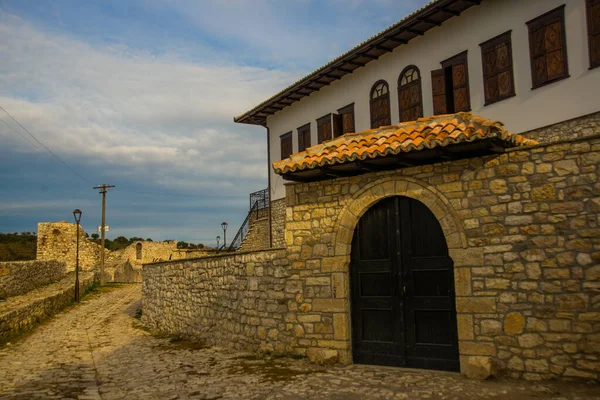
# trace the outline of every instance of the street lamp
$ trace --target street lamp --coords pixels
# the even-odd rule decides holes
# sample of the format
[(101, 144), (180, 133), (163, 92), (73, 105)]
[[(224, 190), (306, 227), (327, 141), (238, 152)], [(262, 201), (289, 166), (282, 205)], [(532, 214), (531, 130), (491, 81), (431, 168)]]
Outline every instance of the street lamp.
[(217, 246), (217, 251), (219, 248), (219, 243), (221, 238), (220, 236), (216, 236)]
[(75, 273), (76, 271), (75, 289), (74, 294), (76, 303), (79, 303), (80, 298), (79, 281), (79, 272), (78, 274), (79, 268), (79, 230), (80, 222), (82, 214), (82, 211), (76, 208), (73, 212), (74, 217), (77, 224), (76, 239), (76, 262)]
[(224, 234), (223, 239), (223, 245), (225, 248), (226, 244), (226, 234), (227, 226), (228, 226), (227, 222), (222, 222), (221, 226), (223, 230)]

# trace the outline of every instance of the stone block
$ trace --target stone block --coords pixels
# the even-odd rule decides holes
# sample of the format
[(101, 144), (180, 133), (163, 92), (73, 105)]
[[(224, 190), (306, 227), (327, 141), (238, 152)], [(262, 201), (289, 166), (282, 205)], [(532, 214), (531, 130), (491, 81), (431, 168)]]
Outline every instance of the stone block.
[(332, 257), (323, 258), (321, 264), (321, 272), (346, 272), (348, 269), (349, 260), (349, 256), (338, 256)]
[(491, 313), (496, 312), (496, 297), (456, 297), (456, 308), (457, 312), (461, 313)]
[(536, 333), (526, 333), (528, 334), (523, 334), (518, 337), (519, 344), (522, 348), (526, 348), (527, 349), (536, 347), (544, 343), (544, 341), (540, 335)]
[(338, 359), (338, 351), (329, 349), (315, 348), (308, 348), (306, 351), (306, 355), (311, 362), (322, 365), (329, 365), (337, 363)]
[(459, 353), (462, 355), (473, 355), (492, 356), (496, 355), (496, 348), (495, 344), (488, 342), (463, 341), (459, 341)]
[(347, 305), (347, 301), (344, 299), (327, 299), (317, 298), (313, 300), (312, 306), (312, 310), (316, 312), (348, 312)]
[(454, 270), (455, 290), (456, 296), (470, 296), (472, 292), (471, 287), (471, 270), (468, 268), (457, 268)]
[(491, 357), (477, 356), (472, 356), (470, 357), (461, 357), (461, 373), (465, 375), (467, 378), (474, 379), (484, 380), (492, 377), (497, 374), (497, 368), (494, 361)]
[(457, 318), (458, 340), (474, 340), (473, 325), (473, 318), (471, 314), (457, 314)]
[(450, 257), (453, 259), (455, 267), (478, 266), (482, 266), (484, 262), (483, 250), (480, 248), (469, 248), (467, 249), (450, 249), (449, 252)]
[(556, 309), (559, 311), (583, 311), (587, 309), (588, 303), (588, 296), (579, 292), (574, 294), (565, 294), (557, 295), (555, 300), (556, 304)]
[(481, 321), (481, 333), (485, 335), (494, 336), (498, 335), (502, 333), (502, 324), (500, 321), (494, 320), (485, 320)]
[(523, 315), (517, 312), (512, 312), (507, 315), (504, 320), (504, 332), (509, 335), (516, 335), (522, 333), (525, 327), (525, 319)]
[(348, 316), (346, 313), (337, 313), (333, 315), (334, 337), (335, 340), (350, 340), (350, 336)]
[(531, 195), (531, 201), (552, 201), (556, 199), (556, 190), (554, 184), (547, 184), (541, 186), (532, 188)]

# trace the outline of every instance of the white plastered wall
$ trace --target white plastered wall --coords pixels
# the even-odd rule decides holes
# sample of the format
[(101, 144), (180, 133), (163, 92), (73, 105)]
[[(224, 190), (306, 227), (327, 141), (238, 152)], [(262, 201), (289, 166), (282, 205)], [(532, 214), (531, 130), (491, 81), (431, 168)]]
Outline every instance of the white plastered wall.
[[(298, 151), (297, 128), (311, 122), (311, 145), (317, 144), (316, 119), (351, 103), (355, 103), (355, 129), (361, 131), (370, 128), (369, 103), (369, 93), (372, 86), (379, 79), (387, 80), (390, 90), (392, 124), (399, 123), (397, 88), (398, 76), (405, 66), (415, 64), (421, 71), (424, 115), (428, 116), (433, 114), (430, 71), (441, 68), (440, 62), (468, 49), (468, 71), (472, 112), (494, 120), (502, 121), (510, 131), (518, 133), (592, 113), (600, 110), (600, 68), (589, 70), (589, 60), (585, 0), (484, 0), (480, 6), (475, 6), (426, 33), (350, 74), (269, 117), (267, 121), (270, 131), (271, 162), (280, 160), (280, 147), (279, 136), (289, 131), (293, 131), (293, 152)], [(526, 22), (565, 3), (565, 16), (569, 78), (532, 90), (528, 32)], [(484, 107), (484, 96), (481, 53), (479, 44), (512, 29), (512, 53), (516, 96)], [(272, 200), (285, 197), (284, 180), (278, 175), (274, 174), (271, 167)]]

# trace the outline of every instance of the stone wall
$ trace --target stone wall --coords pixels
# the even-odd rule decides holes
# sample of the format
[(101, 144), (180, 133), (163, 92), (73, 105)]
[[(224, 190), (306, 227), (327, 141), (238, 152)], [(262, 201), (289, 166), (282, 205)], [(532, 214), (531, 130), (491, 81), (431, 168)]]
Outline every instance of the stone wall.
[(586, 116), (563, 122), (547, 126), (523, 133), (521, 134), (528, 138), (536, 140), (541, 143), (553, 143), (566, 140), (572, 140), (590, 137), (597, 135), (600, 130), (600, 111)]
[(274, 351), (280, 353), (291, 352), (295, 343), (291, 338), (304, 333), (300, 325), (287, 321), (288, 303), (294, 304), (300, 294), (294, 287), (294, 281), (287, 281), (288, 273), (285, 267), (285, 252), (281, 249), (258, 252), (237, 253), (193, 260), (146, 264), (143, 268), (143, 278), (142, 319), (146, 326), (172, 334), (203, 339), (212, 344), (229, 346), (248, 351)]
[[(74, 272), (68, 274), (60, 281), (52, 285), (36, 289), (23, 296), (13, 297), (4, 302), (0, 303), (0, 344), (5, 342), (18, 335), (34, 327), (35, 325), (56, 314), (74, 302)], [(80, 275), (80, 293), (83, 298), (85, 293), (94, 283), (93, 273), (85, 272)]]
[(34, 289), (57, 281), (64, 277), (66, 273), (66, 264), (63, 262), (53, 260), (49, 261), (30, 261), (0, 262), (0, 298), (7, 298), (13, 296), (17, 296), (28, 292)]
[[(76, 231), (77, 225), (63, 221), (54, 223), (38, 223), (37, 251), (36, 259), (42, 261), (55, 260), (66, 263), (67, 271), (74, 271), (76, 260)], [(99, 245), (86, 239), (84, 230), (80, 226), (79, 237), (79, 260), (80, 268), (85, 271), (93, 271), (99, 262), (101, 249)], [(108, 257), (109, 251), (105, 249), (105, 257)]]
[(161, 242), (138, 241), (133, 243), (125, 248), (121, 250), (110, 252), (109, 258), (112, 262), (113, 258), (120, 261), (128, 260), (132, 265), (141, 267), (142, 264), (147, 263), (162, 261), (173, 259), (173, 254), (177, 252), (177, 241)]
[(269, 221), (268, 217), (265, 218), (255, 219), (251, 225), (249, 230), (240, 247), (239, 251), (253, 251), (267, 249), (270, 247), (269, 238)]
[(271, 201), (272, 235), (272, 247), (285, 247), (285, 240), (286, 206), (285, 199), (279, 199), (277, 200)]
[(296, 303), (289, 302), (286, 323), (297, 327), (292, 346), (295, 352), (314, 358), (334, 351), (341, 362), (351, 362), (351, 345), (348, 276), (352, 236), (359, 217), (380, 199), (395, 195), (411, 197), (426, 204), (441, 223), (454, 264), (456, 303), (461, 371), (480, 365), (492, 366), (513, 376), (529, 379), (548, 379), (558, 377), (598, 378), (600, 371), (600, 236), (599, 219), (600, 205), (600, 137), (507, 152), (501, 155), (468, 159), (311, 183), (287, 185), (286, 238), (289, 277), (284, 291), (297, 293)]

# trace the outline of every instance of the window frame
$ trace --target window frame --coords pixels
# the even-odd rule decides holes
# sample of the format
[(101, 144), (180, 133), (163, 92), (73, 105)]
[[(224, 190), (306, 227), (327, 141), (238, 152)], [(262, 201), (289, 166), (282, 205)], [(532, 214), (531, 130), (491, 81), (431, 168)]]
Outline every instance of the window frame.
[[(450, 68), (452, 77), (451, 87), (450, 87), (452, 95), (453, 101), (452, 100), (453, 107), (453, 111), (451, 112), (447, 110), (448, 113), (466, 112), (470, 112), (472, 109), (470, 93), (469, 66), (468, 68), (468, 49), (440, 62), (442, 69), (446, 72), (447, 68)], [(452, 67), (462, 63), (464, 63), (465, 67), (465, 84), (467, 103), (467, 109), (459, 111), (457, 111), (455, 102), (454, 101), (454, 93), (455, 87)], [(445, 81), (446, 89), (446, 96), (449, 96), (448, 89), (448, 80)], [(448, 104), (445, 106), (448, 107)]]
[[(484, 93), (484, 107), (501, 101), (516, 96), (512, 50), (512, 30), (509, 30), (490, 39), (480, 44), (482, 63), (482, 70)], [(488, 76), (485, 75), (486, 67), (486, 61), (485, 56), (489, 51), (494, 51), (497, 46), (506, 43), (508, 50), (508, 54), (509, 64), (507, 70)], [(492, 76), (498, 77), (501, 72), (505, 72), (509, 72), (511, 80), (511, 91), (504, 96), (501, 96), (498, 90), (498, 97), (489, 100), (487, 90), (486, 79)]]
[[(311, 124), (310, 122), (308, 123), (303, 125), (297, 128), (297, 132), (298, 152), (306, 151), (305, 150), (310, 147), (311, 147)], [(301, 146), (301, 137), (304, 141), (305, 139), (304, 146), (305, 147)], [(306, 145), (306, 137), (308, 137), (308, 145)]]
[[(419, 90), (419, 102), (420, 114), (419, 118), (422, 118), (424, 116), (423, 103), (422, 77), (420, 70), (416, 65), (408, 65), (403, 69), (399, 75), (397, 88), (398, 96), (399, 122), (410, 122), (408, 121), (402, 121), (402, 105), (400, 93), (401, 89), (402, 89), (410, 85), (418, 86)], [(411, 69), (416, 70), (418, 77), (416, 81), (412, 81), (403, 85), (401, 83), (402, 79), (406, 73)]]
[[(589, 62), (589, 70), (594, 69), (600, 66), (600, 57), (598, 60), (594, 60), (593, 49), (593, 44), (594, 34), (592, 28), (592, 15), (591, 10), (593, 6), (600, 6), (600, 0), (586, 0), (586, 16), (587, 24), (588, 40)], [(595, 35), (598, 36), (598, 41), (600, 41), (600, 26), (597, 34)]]
[[(391, 105), (390, 96), (389, 85), (386, 80), (380, 79), (373, 84), (369, 92), (370, 110), (370, 123), (371, 129), (376, 129), (382, 126), (387, 126), (385, 125), (374, 126), (373, 111), (373, 104), (381, 99), (386, 98), (388, 106), (387, 105), (388, 111), (388, 116), (389, 123), (386, 125), (391, 125)], [(375, 90), (380, 84), (384, 84), (387, 90), (386, 93), (379, 96), (373, 99), (373, 94)]]
[[(565, 4), (564, 4), (526, 22), (528, 30), (529, 42), (529, 50), (531, 73), (532, 86), (531, 91), (547, 85), (566, 79), (570, 77), (568, 66), (568, 55), (566, 37), (565, 14)], [(543, 82), (539, 82), (535, 74), (535, 63), (533, 34), (541, 24), (546, 28), (550, 25), (550, 21), (554, 20), (557, 19), (561, 22), (561, 34), (563, 58), (563, 75), (550, 80), (546, 78)], [(545, 50), (545, 57), (549, 53)], [(546, 58), (546, 69), (548, 64)]]
[[(280, 136), (280, 159), (282, 160), (288, 158), (292, 153), (293, 155), (293, 136), (292, 131), (290, 131), (281, 135)], [(290, 153), (284, 156), (284, 141), (286, 141), (287, 140), (291, 141), (290, 142)]]

